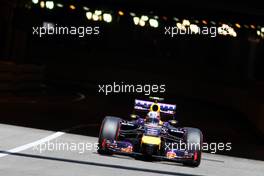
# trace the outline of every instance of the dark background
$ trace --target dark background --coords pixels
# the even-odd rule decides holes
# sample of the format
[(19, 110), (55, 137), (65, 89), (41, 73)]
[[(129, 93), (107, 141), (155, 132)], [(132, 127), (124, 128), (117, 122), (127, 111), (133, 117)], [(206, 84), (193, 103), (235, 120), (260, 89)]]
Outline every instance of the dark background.
[[(166, 84), (166, 93), (156, 95), (164, 97), (167, 101), (178, 105), (177, 116), (181, 125), (198, 127), (203, 131), (206, 142), (232, 142), (233, 150), (224, 154), (260, 159), (264, 159), (264, 98), (263, 94), (264, 82), (263, 39), (256, 35), (256, 29), (237, 28), (238, 38), (222, 36), (214, 38), (206, 36), (178, 36), (172, 39), (164, 35), (164, 25), (172, 24), (172, 17), (222, 22), (223, 23), (255, 25), (264, 26), (263, 21), (264, 13), (263, 8), (257, 2), (243, 3), (208, 3), (202, 2), (190, 3), (165, 0), (123, 1), (55, 1), (64, 4), (65, 8), (56, 8), (52, 10), (42, 9), (28, 1), (4, 0), (0, 8), (0, 82), (1, 123), (6, 123), (54, 130), (71, 129), (70, 132), (97, 136), (101, 119), (106, 115), (114, 115), (128, 118), (132, 110), (134, 98), (148, 98), (142, 94), (131, 94), (125, 93), (106, 95), (98, 93), (98, 84), (121, 82), (135, 84)], [(101, 29), (100, 35), (81, 38), (73, 36), (47, 36), (40, 38), (32, 34), (32, 26), (40, 26), (44, 21), (63, 25), (86, 26), (98, 25)], [(138, 14), (156, 14), (161, 17), (162, 22), (158, 29), (135, 26), (128, 12), (134, 12)], [(111, 10), (114, 14), (113, 22), (109, 24), (102, 22), (93, 22), (86, 19), (85, 12), (81, 9), (84, 5), (93, 9)], [(73, 11), (67, 7), (73, 3), (77, 8)], [(117, 13), (120, 9), (126, 14), (120, 17)], [(80, 95), (84, 95), (85, 99), (79, 99)]]

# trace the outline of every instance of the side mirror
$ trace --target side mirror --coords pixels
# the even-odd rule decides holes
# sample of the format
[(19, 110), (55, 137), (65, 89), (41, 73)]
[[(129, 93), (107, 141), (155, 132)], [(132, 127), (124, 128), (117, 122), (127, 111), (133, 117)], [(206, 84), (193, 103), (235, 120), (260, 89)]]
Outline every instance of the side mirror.
[(169, 120), (169, 123), (172, 125), (176, 125), (178, 122), (175, 120)]
[(130, 116), (132, 119), (136, 119), (140, 117), (139, 116), (135, 114), (131, 114)]

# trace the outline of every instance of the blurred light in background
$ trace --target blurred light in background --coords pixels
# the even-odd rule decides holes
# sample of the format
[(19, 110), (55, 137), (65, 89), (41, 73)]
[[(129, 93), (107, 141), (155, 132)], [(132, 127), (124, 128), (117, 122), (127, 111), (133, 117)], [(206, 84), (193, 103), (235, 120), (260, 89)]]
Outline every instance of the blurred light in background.
[(155, 19), (150, 19), (149, 22), (151, 27), (157, 28), (159, 25), (158, 21)]
[(230, 26), (226, 24), (222, 24), (222, 26), (220, 27), (218, 27), (218, 32), (219, 34), (227, 36), (228, 35), (235, 37), (237, 37), (237, 34), (235, 30)]
[(39, 0), (32, 0), (33, 5), (34, 4), (38, 4)]
[(91, 20), (92, 18), (92, 14), (93, 16), (92, 12), (86, 12), (86, 16), (88, 20)]
[(166, 21), (169, 19), (165, 16), (162, 16), (162, 19)]
[(77, 8), (73, 5), (71, 5), (68, 7), (72, 10), (75, 10)]
[(118, 14), (121, 16), (125, 15), (124, 14), (124, 12), (122, 11), (118, 11)]
[(241, 25), (238, 23), (237, 23), (234, 25), (238, 28), (241, 28)]
[(141, 15), (141, 20), (146, 21), (148, 21), (149, 17), (145, 15), (143, 15), (142, 17)]
[(213, 25), (216, 25), (216, 22), (213, 21), (209, 22)]
[(139, 25), (143, 27), (145, 26), (145, 21), (141, 19), (139, 21)]
[(92, 18), (94, 21), (98, 21), (99, 20), (99, 16), (98, 15), (94, 13), (92, 16)]
[(136, 14), (132, 12), (130, 12), (130, 15), (134, 17), (135, 15), (136, 17)]
[(181, 30), (186, 30), (185, 26), (179, 22), (177, 23), (176, 24), (177, 28), (179, 28)]
[(222, 34), (223, 32), (223, 31), (222, 27), (219, 27), (217, 28), (218, 34)]
[(102, 11), (100, 10), (95, 10), (95, 13), (94, 14), (98, 16), (102, 15)]
[(139, 23), (139, 19), (140, 21), (139, 17), (134, 17), (133, 20), (135, 25), (138, 25)]
[(62, 8), (63, 6), (63, 4), (58, 3), (57, 6), (58, 7)]
[(43, 22), (43, 27), (46, 28), (54, 28), (55, 26), (55, 24), (51, 22)]
[[(165, 16), (161, 16), (155, 15), (153, 11), (149, 11), (151, 13), (143, 15), (137, 14), (133, 12), (127, 12), (133, 19), (134, 24), (137, 25), (144, 26), (149, 25), (150, 27), (157, 28), (161, 25), (162, 22), (166, 21), (171, 20), (175, 21), (177, 28), (181, 30), (185, 30), (185, 31), (190, 29), (191, 32), (196, 34), (200, 32), (200, 25), (208, 25), (217, 27), (218, 34), (228, 36), (237, 37), (238, 33), (235, 30), (242, 28), (243, 30), (247, 29), (251, 31), (254, 30), (255, 34), (264, 38), (264, 27), (250, 23), (248, 25), (244, 24), (242, 25), (240, 22), (223, 24), (222, 22), (218, 21), (210, 21), (205, 18), (201, 20), (194, 19), (190, 20), (182, 18), (172, 17), (172, 18)], [(83, 6), (82, 8), (88, 20), (99, 21), (103, 21), (109, 23), (113, 22), (113, 16), (108, 10), (108, 13), (103, 13), (103, 10), (98, 10), (92, 11), (89, 7)], [(65, 6), (65, 4), (59, 3), (54, 4), (54, 1), (50, 0), (31, 0), (34, 5), (39, 3), (39, 7), (41, 8), (54, 9), (55, 5), (61, 8)], [(113, 13), (117, 14), (119, 16), (124, 16), (125, 14), (123, 10), (119, 10)], [(68, 5), (71, 10), (75, 10), (76, 6), (72, 5)]]
[(89, 11), (89, 8), (85, 6), (84, 5), (83, 10), (88, 11)]
[(206, 25), (208, 24), (206, 20), (202, 20), (202, 23)]
[(177, 28), (181, 30), (184, 30), (185, 32), (186, 29), (184, 25), (179, 22), (177, 23), (176, 24)]
[(230, 35), (234, 37), (237, 37), (237, 33), (232, 29), (230, 29), (229, 32)]
[(184, 27), (185, 26), (190, 26), (190, 22), (191, 21), (184, 19), (182, 23)]
[(179, 19), (175, 17), (174, 16), (173, 20), (178, 21), (179, 21)]
[(247, 30), (249, 27), (248, 25), (244, 25), (244, 26)]
[(52, 1), (46, 1), (46, 8), (49, 9), (53, 9), (54, 7), (54, 2)]
[(199, 28), (196, 24), (191, 24), (190, 26), (190, 30), (196, 34), (198, 33), (200, 29)]
[(103, 15), (103, 20), (108, 23), (112, 22), (112, 15), (107, 13), (106, 13), (104, 14)]
[(43, 8), (45, 8), (45, 2), (43, 1), (40, 2), (40, 7)]

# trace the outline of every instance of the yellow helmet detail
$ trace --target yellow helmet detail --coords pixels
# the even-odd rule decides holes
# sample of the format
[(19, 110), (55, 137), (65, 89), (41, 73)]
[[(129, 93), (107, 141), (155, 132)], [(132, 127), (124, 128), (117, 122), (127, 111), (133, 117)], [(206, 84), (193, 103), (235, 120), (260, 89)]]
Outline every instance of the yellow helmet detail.
[(160, 112), (160, 105), (157, 103), (153, 103), (150, 107), (150, 112), (154, 111), (155, 112)]

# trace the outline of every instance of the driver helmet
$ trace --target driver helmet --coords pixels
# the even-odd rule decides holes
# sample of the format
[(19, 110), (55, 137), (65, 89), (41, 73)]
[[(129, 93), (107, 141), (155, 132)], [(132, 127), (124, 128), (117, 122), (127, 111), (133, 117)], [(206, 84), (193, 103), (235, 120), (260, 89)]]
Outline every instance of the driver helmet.
[(146, 123), (157, 124), (159, 124), (160, 120), (160, 113), (158, 112), (151, 111), (150, 113), (149, 111), (146, 117)]

